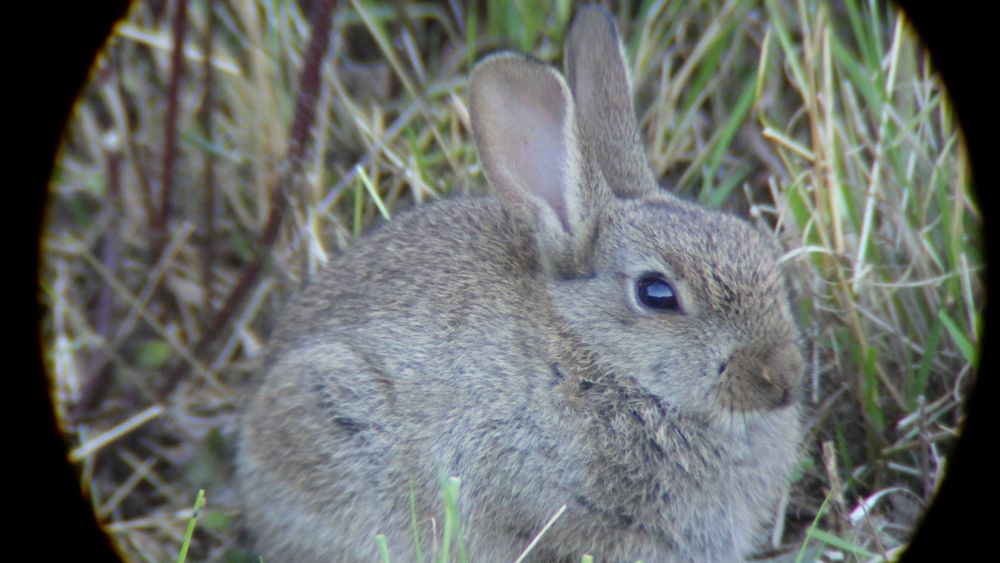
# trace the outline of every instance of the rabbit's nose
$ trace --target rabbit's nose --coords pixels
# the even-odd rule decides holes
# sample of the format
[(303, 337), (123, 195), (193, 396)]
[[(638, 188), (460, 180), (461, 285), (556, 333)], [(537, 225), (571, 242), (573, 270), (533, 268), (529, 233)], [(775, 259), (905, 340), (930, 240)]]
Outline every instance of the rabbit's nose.
[(746, 411), (775, 409), (791, 405), (796, 399), (804, 365), (800, 350), (793, 344), (777, 344), (770, 346), (759, 346), (736, 350), (725, 364), (721, 372), (724, 379), (721, 388), (729, 393), (731, 402), (737, 409)]
[(804, 361), (798, 347), (792, 344), (784, 344), (773, 347), (766, 356), (766, 358), (761, 367), (761, 377), (772, 389), (770, 396), (772, 408), (778, 408), (790, 405), (797, 395), (799, 385), (801, 381), (804, 367)]

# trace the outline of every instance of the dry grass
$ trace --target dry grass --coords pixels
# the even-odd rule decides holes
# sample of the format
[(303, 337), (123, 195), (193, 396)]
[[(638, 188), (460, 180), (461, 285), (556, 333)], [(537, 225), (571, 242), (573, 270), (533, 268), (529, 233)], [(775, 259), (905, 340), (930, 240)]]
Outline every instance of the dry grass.
[[(465, 88), (470, 64), (492, 49), (515, 48), (558, 62), (570, 2), (380, 3), (356, 0), (338, 5), (317, 81), (300, 83), (316, 2), (191, 2), (186, 11), (183, 48), (173, 60), (177, 2), (137, 4), (116, 31), (74, 115), (52, 180), (41, 275), (46, 359), (59, 414), (83, 488), (119, 550), (130, 560), (162, 561), (176, 558), (197, 488), (205, 487), (208, 499), (188, 559), (209, 560), (238, 556), (240, 544), (231, 462), (239, 393), (267, 339), (268, 328), (292, 291), (371, 224), (406, 207), (485, 188), (468, 127)], [(687, 197), (731, 209), (778, 233), (786, 245), (807, 335), (809, 428), (791, 493), (771, 532), (774, 551), (863, 560), (890, 555), (905, 543), (919, 512), (928, 503), (945, 470), (973, 378), (984, 295), (979, 217), (954, 120), (939, 81), (903, 19), (860, 2), (730, 1), (613, 4), (632, 62), (641, 123), (655, 174)], [(314, 117), (296, 96), (316, 86)]]

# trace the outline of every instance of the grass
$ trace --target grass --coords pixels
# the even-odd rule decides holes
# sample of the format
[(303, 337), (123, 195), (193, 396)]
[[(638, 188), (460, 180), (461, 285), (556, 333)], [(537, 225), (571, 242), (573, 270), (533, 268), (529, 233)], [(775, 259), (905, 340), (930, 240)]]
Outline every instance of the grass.
[[(266, 343), (269, 326), (295, 287), (374, 224), (416, 204), (483, 191), (484, 183), (467, 122), (466, 80), (473, 61), (498, 48), (516, 48), (557, 63), (572, 2), (340, 2), (332, 21), (335, 39), (311, 83), (298, 80), (311, 59), (308, 41), (313, 20), (297, 2), (188, 3), (182, 52), (173, 59), (177, 4), (136, 3), (98, 63), (67, 131), (52, 181), (41, 274), (46, 355), (57, 411), (84, 489), (118, 550), (132, 561), (175, 560), (182, 543), (192, 492), (205, 487), (210, 497), (190, 544), (187, 560), (255, 560), (240, 542), (238, 503), (232, 485), (232, 442), (241, 389)], [(613, 4), (631, 63), (640, 121), (654, 173), (684, 196), (735, 212), (776, 233), (784, 246), (806, 338), (808, 430), (787, 501), (761, 543), (762, 557), (821, 552), (852, 560), (887, 558), (900, 551), (943, 476), (977, 366), (984, 294), (981, 225), (959, 133), (942, 85), (903, 17), (878, 3), (855, 0), (834, 4), (813, 0), (647, 2)], [(314, 107), (296, 98), (314, 87)], [(169, 102), (170, 85), (178, 86), (174, 110)]]
[(183, 540), (177, 560), (177, 563), (185, 563), (190, 544), (201, 510), (205, 503), (205, 495), (204, 490), (199, 489)]

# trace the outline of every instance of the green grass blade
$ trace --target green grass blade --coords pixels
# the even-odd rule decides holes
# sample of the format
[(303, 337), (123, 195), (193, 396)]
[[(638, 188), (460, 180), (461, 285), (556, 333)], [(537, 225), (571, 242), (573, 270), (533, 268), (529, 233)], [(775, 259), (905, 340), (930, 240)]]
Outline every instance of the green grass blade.
[(864, 353), (864, 383), (865, 407), (876, 432), (880, 435), (884, 434), (886, 425), (885, 418), (880, 402), (879, 395), (878, 360), (878, 348), (871, 346), (866, 346)]
[(810, 90), (800, 61), (794, 43), (791, 38), (791, 35), (781, 15), (784, 11), (784, 8), (778, 6), (776, 0), (769, 0), (766, 2), (769, 14), (769, 19), (783, 51), (797, 89), (802, 95), (806, 95)]
[(189, 518), (183, 541), (178, 556), (177, 563), (184, 563), (186, 559), (189, 548), (200, 512), (205, 503), (205, 494), (203, 489), (199, 489), (194, 504), (191, 517)]
[(966, 361), (970, 363), (975, 367), (978, 367), (978, 355), (976, 347), (968, 338), (965, 333), (951, 317), (942, 309), (938, 311), (937, 318), (941, 321)]
[(812, 533), (818, 529), (817, 527), (829, 501), (832, 491), (827, 494), (827, 495), (816, 514), (809, 528), (795, 559), (795, 563), (802, 563), (806, 554), (806, 553)]
[(830, 546), (852, 554), (858, 557), (866, 559), (875, 559), (877, 555), (864, 549), (841, 537), (820, 529), (813, 529), (809, 531), (809, 536)]
[[(747, 120), (755, 99), (756, 87), (756, 78), (755, 74), (750, 74), (743, 82), (739, 96), (722, 128), (716, 136), (716, 141), (708, 161), (709, 172), (705, 177), (706, 182), (712, 182), (716, 172), (721, 165), (724, 158), (731, 149), (732, 142)], [(704, 200), (709, 206), (718, 207), (727, 199), (737, 184), (738, 178), (725, 185), (721, 184), (708, 192), (708, 197)]]
[(441, 547), (438, 557), (439, 563), (449, 563), (450, 559), (450, 551), (453, 541), (457, 541), (457, 560), (462, 563), (467, 563), (468, 559), (461, 536), (460, 523), (460, 514), (458, 508), (458, 503), (460, 484), (460, 479), (453, 477), (448, 477), (443, 484), (443, 495), (445, 503), (445, 511)]
[(352, 233), (355, 239), (357, 239), (361, 237), (363, 230), (363, 213), (364, 209), (363, 194), (363, 186), (356, 174), (356, 181), (353, 192), (354, 192), (354, 200), (352, 228)]
[(376, 543), (379, 555), (379, 560), (383, 563), (390, 563), (390, 556), (386, 536), (383, 534), (377, 534), (374, 539)]
[(384, 219), (390, 220), (391, 216), (383, 201), (371, 181), (362, 167), (358, 166), (357, 171), (358, 176)]
[(910, 391), (909, 402), (909, 407), (912, 411), (917, 408), (916, 402), (916, 398), (925, 392), (930, 375), (933, 362), (938, 354), (940, 340), (943, 324), (943, 322), (939, 314), (936, 318), (926, 342), (920, 363)]
[(418, 520), (416, 506), (416, 494), (414, 486), (411, 481), (409, 495), (409, 504), (411, 520), (411, 527), (413, 539), (414, 561), (418, 563), (423, 563), (424, 561), (419, 534)]

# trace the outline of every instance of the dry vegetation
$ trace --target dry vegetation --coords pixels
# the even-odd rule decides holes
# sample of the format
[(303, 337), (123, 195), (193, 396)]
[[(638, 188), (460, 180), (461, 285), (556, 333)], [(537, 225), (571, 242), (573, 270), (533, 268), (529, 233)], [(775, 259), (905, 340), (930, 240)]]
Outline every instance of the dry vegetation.
[[(241, 392), (281, 305), (306, 278), (375, 222), (408, 206), (485, 189), (466, 118), (466, 78), (471, 64), (489, 50), (516, 48), (557, 63), (571, 2), (339, 2), (325, 44), (309, 35), (328, 1), (137, 2), (102, 54), (71, 122), (52, 182), (41, 274), (46, 363), (72, 461), (79, 468), (80, 484), (121, 553), (135, 561), (175, 559), (197, 489), (206, 488), (208, 499), (188, 558), (212, 560), (240, 557), (239, 516), (231, 478), (234, 423)], [(904, 19), (863, 1), (731, 1), (613, 3), (634, 69), (634, 84), (650, 162), (663, 183), (712, 206), (725, 206), (778, 233), (788, 251), (808, 343), (808, 431), (790, 493), (762, 553), (870, 560), (898, 552), (943, 475), (973, 379), (984, 290), (979, 217), (957, 129), (939, 82)]]

